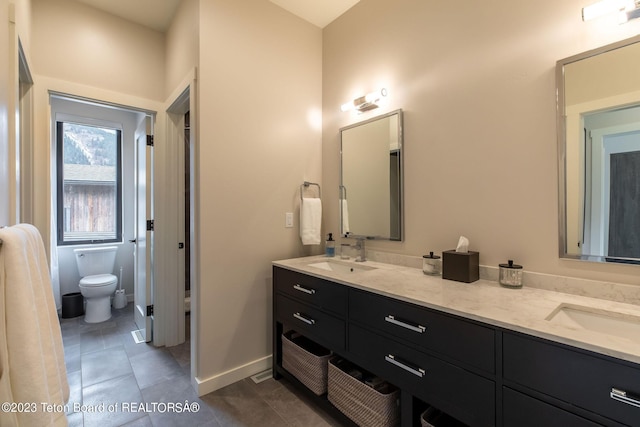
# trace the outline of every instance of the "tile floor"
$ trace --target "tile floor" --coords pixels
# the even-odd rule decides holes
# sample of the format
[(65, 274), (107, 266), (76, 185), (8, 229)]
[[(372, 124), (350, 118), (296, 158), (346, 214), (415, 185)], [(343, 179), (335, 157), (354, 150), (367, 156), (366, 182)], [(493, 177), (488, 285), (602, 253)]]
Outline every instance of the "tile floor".
[[(133, 306), (130, 302), (123, 310), (113, 310), (113, 319), (99, 324), (88, 324), (80, 317), (72, 319), (61, 319), (61, 325), (69, 385), (71, 390), (67, 416), (70, 426), (97, 426), (101, 427), (130, 426), (167, 426), (250, 427), (254, 426), (267, 427), (297, 426), (302, 427), (340, 426), (339, 422), (331, 418), (304, 398), (297, 395), (294, 390), (285, 380), (277, 381), (270, 379), (257, 384), (248, 378), (201, 397), (197, 396), (189, 383), (190, 361), (190, 344), (188, 340), (184, 344), (168, 348), (157, 348), (147, 344), (136, 344), (130, 332), (136, 329), (133, 319)], [(185, 401), (199, 404), (199, 411), (178, 413), (169, 409), (171, 404), (183, 405)]]

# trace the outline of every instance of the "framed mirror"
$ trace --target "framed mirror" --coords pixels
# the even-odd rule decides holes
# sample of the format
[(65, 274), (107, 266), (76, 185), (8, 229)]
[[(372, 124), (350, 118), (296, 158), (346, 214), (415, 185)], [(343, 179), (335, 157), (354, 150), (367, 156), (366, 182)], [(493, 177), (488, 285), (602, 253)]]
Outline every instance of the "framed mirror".
[(556, 70), (558, 103), (559, 197), (559, 229), (560, 257), (607, 262), (640, 263), (640, 77), (640, 36), (558, 61)]
[(341, 140), (340, 199), (341, 234), (344, 236), (401, 241), (403, 237), (402, 186), (403, 165), (402, 154), (403, 139), (402, 132), (402, 110), (397, 110), (340, 129)]

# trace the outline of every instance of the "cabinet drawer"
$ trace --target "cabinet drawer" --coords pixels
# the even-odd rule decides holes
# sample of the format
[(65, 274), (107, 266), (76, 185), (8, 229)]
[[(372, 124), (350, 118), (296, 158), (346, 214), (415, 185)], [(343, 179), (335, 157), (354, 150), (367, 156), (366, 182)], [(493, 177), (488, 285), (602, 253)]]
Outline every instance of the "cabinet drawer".
[(445, 314), (440, 314), (426, 308), (373, 294), (350, 289), (349, 294), (349, 315), (351, 319), (361, 322), (377, 330), (383, 331), (424, 348), (479, 368), (490, 373), (495, 373), (495, 330)]
[(334, 312), (340, 315), (345, 315), (346, 311), (347, 290), (345, 286), (311, 276), (280, 268), (274, 266), (274, 286), (277, 291), (291, 296), (314, 306), (320, 308)]
[(623, 362), (588, 354), (518, 335), (505, 333), (503, 338), (504, 368), (504, 378), (561, 400), (568, 403), (619, 422), (630, 425), (638, 425), (640, 418), (640, 407), (614, 399), (610, 395), (613, 388), (625, 391), (640, 397), (640, 367)]
[(495, 426), (495, 386), (494, 382), (433, 357), (354, 325), (349, 325), (349, 352), (357, 357), (356, 362), (402, 389), (407, 391), (465, 423), (474, 426)]
[(504, 427), (538, 427), (542, 426), (549, 427), (596, 427), (600, 425), (551, 405), (518, 392), (505, 387), (503, 390), (503, 401)]
[(334, 350), (343, 350), (345, 347), (345, 325), (344, 321), (321, 311), (313, 307), (308, 305), (281, 295), (277, 295), (276, 300), (276, 317), (285, 324), (313, 340), (324, 346)]

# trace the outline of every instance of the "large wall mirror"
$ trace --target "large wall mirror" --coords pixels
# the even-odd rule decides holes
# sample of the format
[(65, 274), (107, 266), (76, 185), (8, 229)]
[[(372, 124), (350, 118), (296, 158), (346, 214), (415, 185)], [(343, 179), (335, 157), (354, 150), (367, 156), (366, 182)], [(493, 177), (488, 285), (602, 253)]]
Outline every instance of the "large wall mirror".
[(369, 239), (402, 240), (402, 147), (403, 143), (402, 130), (402, 110), (397, 110), (341, 129), (341, 174), (340, 181), (341, 231), (342, 235), (364, 237)]
[(557, 62), (558, 108), (560, 239), (560, 257), (595, 261), (640, 263), (640, 36), (562, 60)]

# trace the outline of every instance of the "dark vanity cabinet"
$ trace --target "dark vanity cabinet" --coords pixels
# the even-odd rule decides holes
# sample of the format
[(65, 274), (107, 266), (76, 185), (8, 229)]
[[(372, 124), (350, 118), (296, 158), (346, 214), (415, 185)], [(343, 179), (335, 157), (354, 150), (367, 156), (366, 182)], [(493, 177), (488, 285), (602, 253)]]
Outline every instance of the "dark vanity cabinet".
[[(420, 427), (420, 413), (430, 405), (460, 421), (454, 425), (523, 427), (620, 426), (640, 426), (640, 403), (634, 400), (640, 393), (640, 369), (638, 365), (474, 321), (392, 298), (274, 266), (273, 302), (274, 306), (273, 346), (274, 377), (290, 376), (282, 367), (281, 334), (292, 329), (391, 383), (401, 390), (401, 427)], [(316, 400), (329, 411), (337, 412), (322, 395)], [(293, 384), (304, 387), (293, 378)]]
[(273, 376), (277, 379), (283, 376), (327, 411), (347, 425), (356, 426), (329, 403), (326, 397), (317, 397), (292, 375), (283, 368), (282, 351), (282, 334), (290, 330), (294, 330), (337, 354), (346, 354), (347, 314), (347, 296), (348, 288), (343, 285), (274, 266), (273, 271)]
[(414, 397), (436, 407), (469, 425), (486, 426), (495, 426), (495, 330), (474, 323), (412, 304), (355, 289), (349, 289), (349, 304), (348, 350), (353, 361), (383, 377)]
[(274, 319), (280, 326), (285, 325), (305, 335), (320, 344), (334, 351), (344, 351), (346, 343), (347, 287), (317, 278), (288, 270), (274, 268)]
[(503, 337), (503, 362), (505, 425), (593, 426), (597, 425), (626, 426), (640, 426), (640, 369), (638, 365), (520, 334), (504, 332)]

